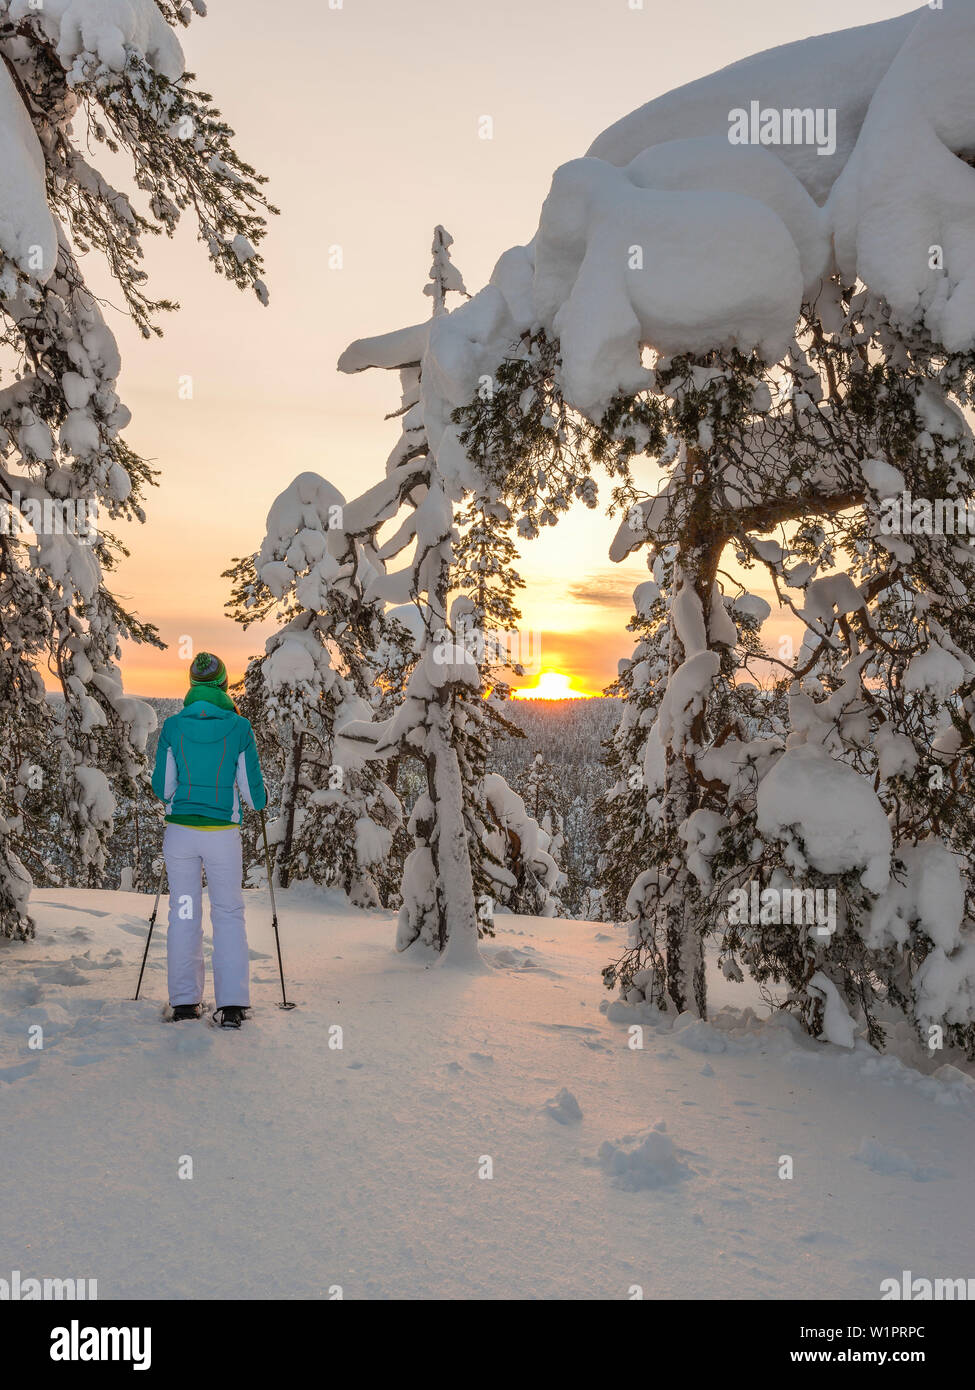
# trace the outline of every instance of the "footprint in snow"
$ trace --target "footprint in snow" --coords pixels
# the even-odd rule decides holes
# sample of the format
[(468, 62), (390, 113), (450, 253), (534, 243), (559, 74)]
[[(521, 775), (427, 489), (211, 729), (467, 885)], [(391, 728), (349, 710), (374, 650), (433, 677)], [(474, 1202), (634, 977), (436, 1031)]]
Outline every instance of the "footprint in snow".
[(494, 953), (493, 959), (495, 964), (504, 968), (521, 970), (537, 968), (536, 962), (526, 956), (517, 948), (502, 948)]
[(913, 1180), (922, 1182), (952, 1176), (947, 1172), (932, 1165), (924, 1165), (901, 1150), (887, 1147), (873, 1139), (863, 1139), (857, 1153), (853, 1155), (854, 1160), (864, 1164), (875, 1173), (886, 1176), (907, 1176)]
[(54, 965), (48, 968), (40, 967), (33, 972), (35, 979), (40, 983), (70, 987), (75, 987), (88, 983), (87, 977), (73, 961), (60, 965)]
[(37, 982), (24, 979), (10, 988), (3, 991), (2, 1000), (5, 1009), (13, 1010), (17, 1008), (40, 1006), (42, 1000), (43, 992)]
[(172, 1027), (172, 1042), (170, 1050), (174, 1051), (180, 1054), (198, 1054), (209, 1050), (214, 1046), (213, 1029), (208, 1027), (198, 1028), (189, 1023), (183, 1022)]
[(599, 1034), (600, 1030), (594, 1027), (581, 1025), (555, 1024), (534, 1022), (530, 1025), (548, 1032), (567, 1033), (583, 1035), (587, 1034), (591, 1035)]
[(70, 963), (82, 970), (90, 971), (119, 968), (123, 963), (121, 958), (122, 952), (117, 948), (112, 948), (106, 952), (103, 958), (99, 960), (92, 960), (90, 950), (79, 957), (72, 957)]
[(827, 1231), (814, 1230), (800, 1234), (796, 1238), (797, 1242), (805, 1244), (832, 1245), (848, 1245), (846, 1238), (839, 1234)]
[(39, 1059), (34, 1059), (24, 1063), (0, 1069), (0, 1082), (10, 1084), (18, 1080), (31, 1076), (37, 1069), (39, 1065)]
[(70, 904), (50, 902), (39, 900), (36, 905), (85, 915), (89, 915), (98, 918), (105, 918), (111, 915), (109, 911), (78, 907)]
[[(148, 913), (147, 918), (143, 920), (131, 918), (124, 920), (118, 920), (115, 924), (118, 929), (130, 935), (145, 938), (148, 928)], [(166, 922), (157, 920), (154, 935), (158, 934), (161, 940), (165, 939)]]
[(556, 1095), (545, 1102), (541, 1112), (562, 1125), (566, 1125), (580, 1122), (584, 1116), (577, 1099), (567, 1088), (562, 1087)]

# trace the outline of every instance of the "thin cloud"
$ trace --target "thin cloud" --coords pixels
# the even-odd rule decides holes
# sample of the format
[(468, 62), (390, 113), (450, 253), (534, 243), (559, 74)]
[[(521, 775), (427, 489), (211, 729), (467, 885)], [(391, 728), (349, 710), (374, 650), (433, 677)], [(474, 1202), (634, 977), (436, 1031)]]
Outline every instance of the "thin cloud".
[(635, 579), (632, 573), (615, 570), (601, 570), (591, 572), (580, 581), (568, 585), (567, 596), (576, 602), (616, 609), (633, 610), (632, 592), (639, 580)]

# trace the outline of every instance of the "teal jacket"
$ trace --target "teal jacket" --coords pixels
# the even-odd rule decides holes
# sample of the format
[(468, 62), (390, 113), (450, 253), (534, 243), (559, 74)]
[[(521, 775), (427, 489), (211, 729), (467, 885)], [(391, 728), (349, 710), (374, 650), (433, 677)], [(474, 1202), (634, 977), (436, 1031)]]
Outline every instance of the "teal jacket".
[(214, 687), (195, 686), (186, 697), (183, 709), (165, 720), (160, 734), (151, 786), (155, 795), (166, 804), (167, 820), (186, 824), (239, 825), (241, 820), (241, 798), (256, 811), (268, 804), (252, 727), (247, 719), (238, 714), (226, 693)]

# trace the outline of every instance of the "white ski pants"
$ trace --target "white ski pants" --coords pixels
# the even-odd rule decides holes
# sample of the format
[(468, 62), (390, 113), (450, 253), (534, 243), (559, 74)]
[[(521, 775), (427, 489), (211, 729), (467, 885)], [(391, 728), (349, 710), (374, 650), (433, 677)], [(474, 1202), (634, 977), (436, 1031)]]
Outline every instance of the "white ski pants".
[(168, 963), (169, 1000), (172, 1005), (201, 1003), (204, 995), (204, 973), (202, 911), (202, 868), (206, 870), (213, 938), (213, 967), (216, 1009), (231, 1005), (249, 1006), (249, 962), (242, 887), (242, 852), (240, 831), (235, 828), (208, 830), (168, 823), (164, 833), (163, 846), (169, 889)]

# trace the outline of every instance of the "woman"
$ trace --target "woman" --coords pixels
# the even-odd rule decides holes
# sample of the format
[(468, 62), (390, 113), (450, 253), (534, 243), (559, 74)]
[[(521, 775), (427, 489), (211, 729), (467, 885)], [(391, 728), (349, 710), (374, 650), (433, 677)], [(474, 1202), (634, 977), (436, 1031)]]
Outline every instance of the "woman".
[(267, 799), (251, 723), (237, 713), (227, 693), (228, 679), (223, 661), (205, 651), (197, 656), (190, 667), (190, 688), (181, 711), (164, 721), (157, 749), (151, 789), (167, 806), (163, 850), (169, 886), (168, 986), (174, 1021), (201, 1017), (204, 979), (202, 916), (202, 869), (206, 870), (213, 934), (213, 971), (217, 1022), (223, 1027), (239, 1028), (249, 1007), (249, 961), (242, 889), (241, 798), (256, 811), (265, 807)]

